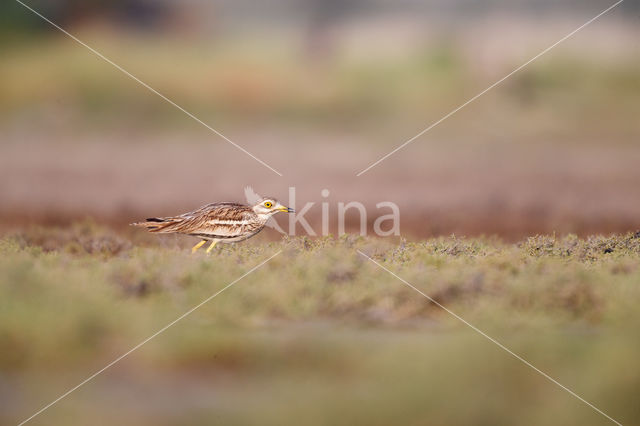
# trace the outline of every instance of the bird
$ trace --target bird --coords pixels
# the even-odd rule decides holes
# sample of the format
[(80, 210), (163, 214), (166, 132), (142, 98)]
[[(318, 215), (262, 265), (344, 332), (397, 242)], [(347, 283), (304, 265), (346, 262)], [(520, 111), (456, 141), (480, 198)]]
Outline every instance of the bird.
[(177, 233), (197, 237), (201, 239), (192, 249), (193, 254), (206, 243), (211, 242), (206, 251), (207, 255), (215, 246), (219, 242), (229, 243), (243, 241), (259, 233), (265, 226), (270, 218), (278, 212), (294, 213), (293, 209), (285, 206), (273, 197), (260, 198), (253, 206), (231, 202), (221, 202), (208, 204), (197, 209), (177, 216), (165, 217), (151, 217), (142, 222), (133, 223), (130, 225), (144, 228), (153, 233)]

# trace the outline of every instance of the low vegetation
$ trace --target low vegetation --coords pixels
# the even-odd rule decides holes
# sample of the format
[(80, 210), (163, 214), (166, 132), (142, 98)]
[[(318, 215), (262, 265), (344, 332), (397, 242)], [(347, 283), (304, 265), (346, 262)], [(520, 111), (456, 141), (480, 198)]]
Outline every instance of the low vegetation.
[(281, 253), (117, 364), (33, 420), (34, 424), (59, 423), (72, 416), (81, 423), (104, 422), (147, 424), (356, 424), (606, 424), (608, 420), (500, 349), (357, 252), (362, 251), (440, 303), (507, 346), (622, 423), (629, 425), (640, 418), (636, 398), (640, 374), (637, 359), (640, 350), (638, 301), (640, 297), (640, 233), (605, 237), (537, 236), (513, 245), (494, 239), (441, 238), (414, 242), (346, 237), (321, 239), (293, 238), (277, 242), (258, 241), (216, 248), (214, 255), (191, 255), (180, 240), (159, 240), (80, 224), (66, 229), (40, 228), (7, 235), (0, 241), (0, 396), (0, 423), (17, 423), (272, 255)]

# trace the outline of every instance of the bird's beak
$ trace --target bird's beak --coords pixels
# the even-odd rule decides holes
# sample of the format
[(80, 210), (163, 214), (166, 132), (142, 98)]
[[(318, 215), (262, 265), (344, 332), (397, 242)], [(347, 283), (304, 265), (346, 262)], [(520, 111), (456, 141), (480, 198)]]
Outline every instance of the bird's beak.
[(278, 208), (278, 210), (284, 212), (289, 213), (293, 213), (295, 212), (294, 209), (284, 206), (282, 206)]

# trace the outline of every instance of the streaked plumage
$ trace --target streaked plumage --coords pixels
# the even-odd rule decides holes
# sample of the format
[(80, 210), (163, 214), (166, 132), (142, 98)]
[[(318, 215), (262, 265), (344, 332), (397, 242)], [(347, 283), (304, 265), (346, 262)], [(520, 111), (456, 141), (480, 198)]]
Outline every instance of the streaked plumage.
[(207, 251), (208, 253), (218, 241), (227, 243), (240, 241), (250, 238), (262, 230), (270, 217), (279, 212), (294, 212), (289, 208), (284, 206), (272, 198), (263, 198), (253, 206), (227, 202), (209, 204), (191, 212), (185, 213), (178, 216), (158, 218), (149, 218), (144, 222), (132, 223), (133, 226), (143, 227), (154, 233), (179, 233), (197, 237), (203, 240), (195, 246), (192, 251), (197, 251), (207, 240), (212, 242)]

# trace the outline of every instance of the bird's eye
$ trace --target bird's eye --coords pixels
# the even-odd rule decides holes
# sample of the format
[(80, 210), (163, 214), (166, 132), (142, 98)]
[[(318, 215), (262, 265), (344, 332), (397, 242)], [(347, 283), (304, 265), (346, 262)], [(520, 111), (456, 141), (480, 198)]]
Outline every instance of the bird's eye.
[(268, 201), (264, 203), (264, 206), (267, 208), (271, 208), (273, 204), (270, 202)]

